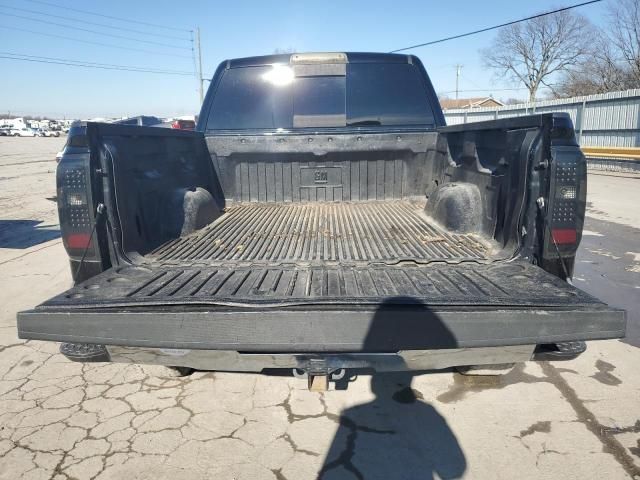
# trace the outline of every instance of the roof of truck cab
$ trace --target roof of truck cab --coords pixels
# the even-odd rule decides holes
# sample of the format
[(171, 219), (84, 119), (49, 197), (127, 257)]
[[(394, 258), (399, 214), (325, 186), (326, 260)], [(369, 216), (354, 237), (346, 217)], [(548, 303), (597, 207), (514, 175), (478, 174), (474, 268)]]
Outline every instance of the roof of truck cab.
[[(393, 63), (419, 63), (419, 59), (412, 55), (383, 53), (365, 52), (338, 52), (346, 54), (348, 63), (376, 63), (380, 62)], [(225, 62), (227, 67), (230, 68), (267, 65), (281, 63), (290, 63), (291, 56), (295, 53), (288, 53), (286, 54), (278, 54), (230, 59)], [(316, 53), (314, 52), (298, 52), (301, 53)]]

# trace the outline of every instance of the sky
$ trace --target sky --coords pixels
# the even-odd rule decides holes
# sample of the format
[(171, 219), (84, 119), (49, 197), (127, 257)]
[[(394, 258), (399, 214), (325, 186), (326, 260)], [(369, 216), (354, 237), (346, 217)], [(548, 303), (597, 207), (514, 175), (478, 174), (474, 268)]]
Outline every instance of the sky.
[[(58, 118), (83, 118), (140, 115), (173, 116), (198, 113), (200, 105), (191, 39), (196, 28), (200, 28), (203, 76), (210, 79), (218, 64), (228, 58), (270, 54), (277, 50), (298, 51), (388, 51), (493, 25), (579, 2), (575, 0), (539, 0), (532, 2), (505, 0), (393, 0), (258, 1), (150, 0), (113, 0), (98, 2), (71, 0), (0, 0), (0, 57), (15, 54), (169, 71), (190, 73), (181, 75), (84, 68), (57, 64), (29, 62), (0, 58), (0, 114), (25, 115), (45, 115)], [(504, 90), (522, 87), (483, 68), (479, 50), (488, 46), (497, 33), (493, 31), (405, 52), (417, 55), (425, 65), (437, 92), (455, 96), (456, 63), (463, 65), (459, 81), (460, 97), (492, 95), (497, 98), (526, 98), (526, 90)], [(575, 10), (596, 24), (604, 23), (608, 0)], [(110, 17), (125, 18), (127, 22)]]

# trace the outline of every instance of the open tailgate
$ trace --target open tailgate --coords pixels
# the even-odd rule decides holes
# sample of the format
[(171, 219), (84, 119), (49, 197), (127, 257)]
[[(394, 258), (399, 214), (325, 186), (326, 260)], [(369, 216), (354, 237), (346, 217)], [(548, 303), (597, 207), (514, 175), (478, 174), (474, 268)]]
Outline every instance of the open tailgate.
[(299, 266), (259, 267), (188, 266), (151, 264), (111, 269), (53, 298), (33, 309), (18, 313), (19, 338), (81, 343), (168, 348), (212, 349), (251, 352), (386, 352), (401, 350), (497, 346), (617, 338), (625, 335), (625, 312), (611, 307), (535, 266), (520, 262), (489, 264), (304, 267)]

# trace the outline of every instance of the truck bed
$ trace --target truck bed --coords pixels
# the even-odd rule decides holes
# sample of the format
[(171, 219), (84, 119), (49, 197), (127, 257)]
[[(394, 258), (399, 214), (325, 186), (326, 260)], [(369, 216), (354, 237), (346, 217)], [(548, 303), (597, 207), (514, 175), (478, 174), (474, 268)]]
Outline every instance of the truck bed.
[(284, 264), (359, 264), (376, 263), (395, 264), (405, 261), (420, 263), (441, 262), (483, 261), (488, 259), (489, 246), (476, 235), (453, 234), (438, 226), (423, 213), (424, 203), (405, 201), (375, 201), (355, 203), (321, 203), (275, 204), (240, 203), (227, 208), (223, 216), (200, 231), (164, 244), (148, 256), (153, 262), (186, 264), (194, 262), (231, 267), (237, 264), (279, 265)]
[(257, 308), (271, 307), (351, 304), (378, 306), (382, 303), (441, 306), (576, 308), (598, 304), (597, 300), (535, 266), (523, 261), (492, 261), (490, 244), (477, 235), (452, 233), (434, 223), (424, 212), (420, 201), (386, 201), (327, 203), (237, 203), (227, 207), (223, 215), (210, 225), (189, 235), (168, 242), (148, 254), (136, 265), (112, 268), (46, 303), (47, 308), (80, 308), (179, 305), (208, 305)]
[[(533, 262), (532, 244), (523, 243), (521, 222), (527, 221), (529, 235), (534, 231), (535, 205), (525, 204), (527, 184), (535, 164), (541, 164), (553, 118), (540, 116), (477, 127), (473, 135), (452, 130), (393, 134), (212, 136), (206, 139), (202, 133), (90, 123), (87, 129), (92, 154), (85, 159), (72, 157), (62, 161), (59, 182), (72, 204), (66, 211), (67, 233), (85, 232), (89, 223), (84, 221), (75, 194), (85, 192), (91, 159), (100, 160), (101, 184), (107, 221), (96, 223), (95, 244), (106, 257), (86, 255), (98, 271), (82, 277), (73, 288), (18, 316), (19, 338), (133, 347), (232, 351), (239, 354), (282, 353), (371, 353), (540, 344), (621, 337), (624, 333), (624, 312), (611, 308)], [(565, 145), (551, 151), (574, 158), (580, 150)], [(74, 271), (86, 260), (82, 252), (76, 251)]]

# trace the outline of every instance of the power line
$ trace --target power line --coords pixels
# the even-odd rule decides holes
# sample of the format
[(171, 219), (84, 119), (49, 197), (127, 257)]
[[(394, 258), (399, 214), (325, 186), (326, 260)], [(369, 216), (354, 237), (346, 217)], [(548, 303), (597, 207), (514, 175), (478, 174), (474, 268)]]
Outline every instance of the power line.
[(144, 67), (123, 65), (106, 63), (70, 59), (54, 57), (40, 56), (12, 52), (0, 51), (0, 54), (32, 58), (37, 59), (55, 60), (58, 61), (69, 62), (99, 66), (105, 66), (121, 68), (141, 69), (145, 71), (156, 71), (161, 73), (165, 73), (187, 75), (191, 75), (191, 72), (187, 71), (167, 69), (166, 68)]
[[(22, 58), (10, 56), (0, 55), (0, 59), (14, 60), (31, 62), (63, 65), (70, 66), (89, 68), (93, 68), (109, 70), (115, 70), (128, 71), (140, 73), (154, 73), (158, 74), (179, 75), (186, 75), (182, 73), (161, 72), (159, 71), (153, 71), (131, 68), (132, 69), (126, 68), (104, 67), (93, 65), (87, 65), (76, 63), (71, 63), (56, 61), (39, 60), (37, 59)], [(187, 74), (191, 76), (192, 72)]]
[(192, 30), (158, 24), (140, 21), (119, 17), (108, 15), (70, 7), (50, 2), (39, 0), (25, 0), (30, 2), (49, 6), (62, 9), (100, 17), (120, 21), (153, 27), (185, 32), (189, 32)]
[(16, 14), (4, 13), (5, 16), (10, 16), (36, 22), (63, 27), (75, 30), (87, 32), (94, 34), (132, 41), (171, 48), (178, 49), (190, 50), (190, 48), (147, 40), (138, 39), (131, 37), (121, 35), (99, 32), (93, 30), (64, 24), (30, 17)]
[(123, 50), (127, 50), (159, 55), (183, 58), (190, 58), (192, 56), (176, 54), (165, 52), (159, 52), (131, 47), (127, 47), (104, 43), (81, 39), (60, 35), (48, 33), (4, 25), (0, 25), (1, 28), (17, 31), (27, 32), (32, 34), (68, 40), (76, 42), (115, 48)]
[[(515, 24), (548, 15), (565, 11), (595, 3), (601, 2), (603, 0), (593, 0), (569, 6), (539, 14), (497, 25), (469, 32), (419, 44), (414, 45), (390, 51), (389, 53), (396, 53), (420, 47), (427, 46), (448, 41), (473, 35)], [(28, 0), (32, 2), (36, 0)]]
[(147, 32), (140, 30), (118, 26), (109, 25), (104, 23), (94, 22), (87, 20), (72, 17), (41, 12), (34, 10), (8, 6), (0, 4), (1, 8), (24, 12), (54, 18), (62, 19), (67, 21), (80, 22), (84, 24), (97, 26), (105, 28), (145, 35), (169, 39), (184, 41), (190, 41), (189, 39), (170, 35), (151, 32)]
[(169, 75), (192, 76), (193, 72), (169, 70), (141, 67), (101, 63), (66, 59), (13, 53), (9, 52), (0, 52), (0, 58), (5, 59), (31, 62), (63, 65), (87, 68), (127, 71), (141, 73), (149, 73)]
[(470, 83), (477, 88), (481, 88), (476, 82), (472, 80), (468, 77), (465, 75), (460, 74), (463, 79), (464, 80)]
[[(520, 88), (489, 88), (481, 89), (482, 88), (475, 89), (468, 89), (458, 90), (459, 93), (468, 92), (487, 92), (510, 91), (516, 91), (529, 90), (525, 86)], [(457, 92), (454, 90), (449, 91), (442, 91), (438, 93), (444, 94), (453, 93)], [(544, 89), (549, 87), (542, 86), (540, 89)]]

